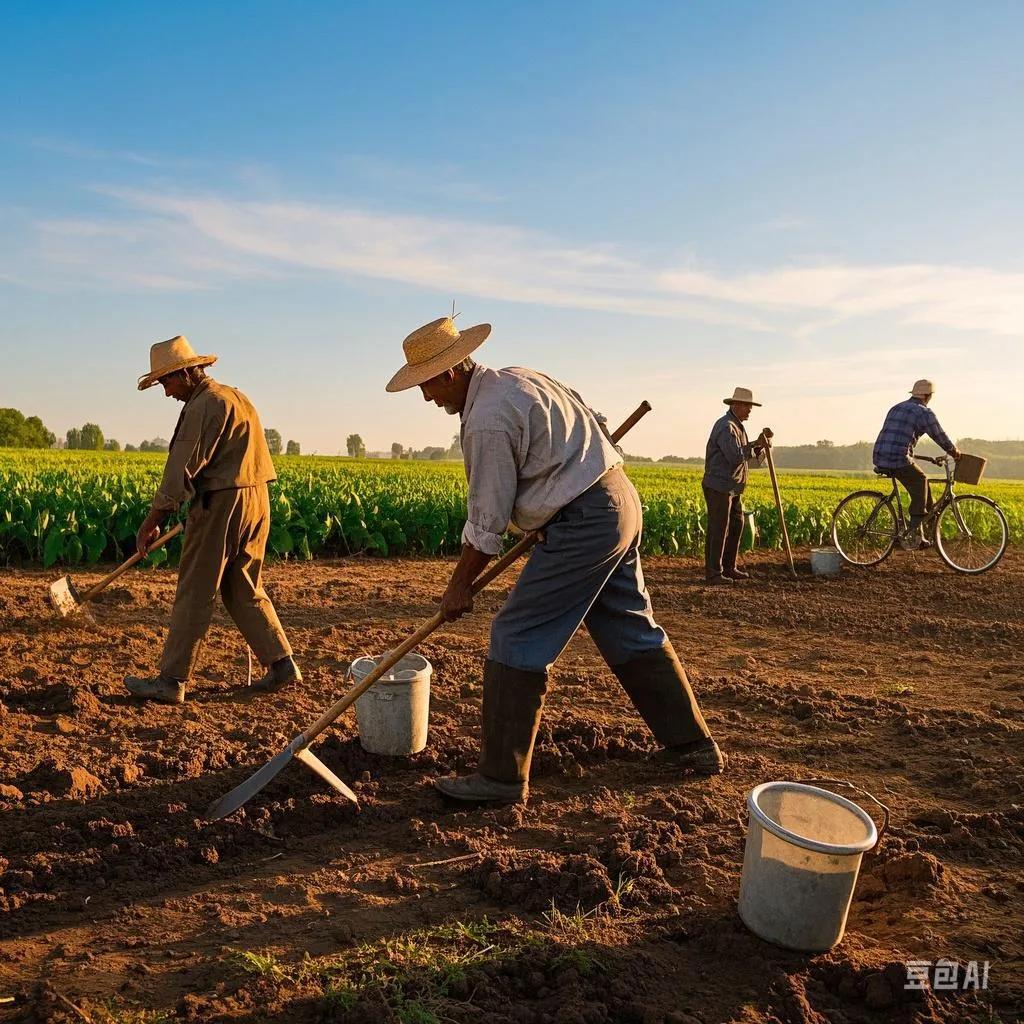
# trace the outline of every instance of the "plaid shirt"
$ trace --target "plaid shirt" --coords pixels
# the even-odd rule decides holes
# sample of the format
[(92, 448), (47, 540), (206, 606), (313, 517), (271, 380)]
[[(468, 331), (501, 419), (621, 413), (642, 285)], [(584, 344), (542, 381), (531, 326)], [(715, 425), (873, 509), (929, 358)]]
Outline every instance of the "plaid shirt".
[(889, 410), (873, 449), (873, 464), (882, 469), (900, 468), (910, 464), (915, 445), (925, 432), (937, 444), (948, 453), (952, 454), (956, 447), (942, 429), (935, 414), (923, 403), (911, 397), (896, 405)]

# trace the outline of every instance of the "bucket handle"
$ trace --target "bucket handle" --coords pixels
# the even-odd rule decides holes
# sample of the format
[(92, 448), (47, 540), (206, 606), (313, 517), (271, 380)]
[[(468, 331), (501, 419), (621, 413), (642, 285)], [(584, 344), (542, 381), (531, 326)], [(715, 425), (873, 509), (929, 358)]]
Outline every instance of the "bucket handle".
[(807, 785), (826, 784), (844, 787), (848, 788), (872, 801), (883, 812), (884, 818), (882, 826), (878, 831), (876, 843), (871, 847), (871, 851), (877, 848), (889, 826), (890, 820), (890, 809), (867, 790), (856, 786), (847, 781), (828, 778), (801, 779), (798, 784)]

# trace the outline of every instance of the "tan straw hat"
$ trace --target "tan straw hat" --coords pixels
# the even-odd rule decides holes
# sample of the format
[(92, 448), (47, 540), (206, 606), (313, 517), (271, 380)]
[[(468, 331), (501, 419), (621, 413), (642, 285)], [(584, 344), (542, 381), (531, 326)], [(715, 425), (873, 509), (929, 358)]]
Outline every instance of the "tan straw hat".
[(455, 366), (463, 360), (487, 338), (491, 330), (491, 324), (479, 324), (459, 333), (452, 318), (445, 317), (427, 324), (408, 335), (402, 343), (407, 362), (393, 377), (386, 387), (387, 392), (399, 392), (423, 383), (435, 376)]
[(217, 355), (197, 355), (185, 336), (177, 336), (171, 339), (152, 345), (150, 353), (151, 371), (138, 379), (138, 390), (144, 390), (159, 382), (161, 378), (178, 371), (191, 367), (212, 365), (217, 359)]
[(746, 403), (760, 407), (761, 403), (754, 401), (752, 390), (740, 387), (735, 387), (733, 397), (723, 399), (724, 404), (739, 403)]
[(910, 393), (913, 397), (920, 397), (931, 396), (934, 392), (934, 387), (933, 382), (927, 379), (920, 379), (914, 383), (912, 390)]

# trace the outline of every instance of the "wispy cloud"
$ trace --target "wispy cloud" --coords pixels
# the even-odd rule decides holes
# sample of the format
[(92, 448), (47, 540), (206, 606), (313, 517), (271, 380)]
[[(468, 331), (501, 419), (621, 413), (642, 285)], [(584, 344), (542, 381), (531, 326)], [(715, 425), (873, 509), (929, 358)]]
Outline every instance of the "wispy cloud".
[(749, 308), (803, 310), (845, 318), (885, 313), (894, 314), (902, 322), (1015, 335), (1024, 331), (1024, 274), (1004, 272), (987, 268), (915, 264), (866, 267), (841, 265), (784, 269), (727, 278), (689, 269), (670, 271), (659, 276), (664, 288), (682, 295), (722, 301)]
[(930, 264), (791, 266), (738, 275), (719, 274), (697, 263), (682, 267), (665, 266), (613, 244), (572, 244), (542, 232), (489, 222), (381, 212), (340, 204), (242, 199), (218, 194), (110, 187), (98, 190), (115, 204), (105, 216), (37, 222), (35, 236), (40, 256), (50, 267), (75, 268), (74, 280), (89, 276), (116, 288), (211, 288), (239, 279), (320, 272), (389, 280), (430, 289), (501, 300), (697, 321), (740, 329), (806, 336), (855, 318), (883, 317), (893, 325), (921, 325), (1012, 336), (1024, 333), (1024, 274), (983, 267)]
[(26, 144), (29, 148), (76, 160), (102, 162), (127, 163), (153, 169), (163, 168), (199, 167), (200, 162), (193, 159), (153, 155), (130, 150), (108, 149), (85, 145), (68, 140), (39, 137), (28, 140)]
[(487, 204), (500, 203), (504, 197), (494, 189), (466, 178), (460, 168), (454, 163), (436, 162), (427, 163), (406, 161), (400, 162), (369, 154), (354, 154), (340, 158), (337, 162), (339, 169), (378, 188), (382, 187), (389, 192), (419, 197), (430, 196), (451, 200)]

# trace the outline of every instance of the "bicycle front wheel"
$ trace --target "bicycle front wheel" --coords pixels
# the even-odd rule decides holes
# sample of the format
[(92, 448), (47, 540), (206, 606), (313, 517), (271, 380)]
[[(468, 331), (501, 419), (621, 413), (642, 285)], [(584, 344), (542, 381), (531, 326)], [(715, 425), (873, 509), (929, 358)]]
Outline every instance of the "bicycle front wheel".
[(850, 495), (841, 502), (834, 513), (831, 532), (833, 543), (846, 562), (853, 566), (864, 567), (880, 563), (893, 551), (898, 531), (896, 514), (889, 496), (876, 491), (860, 491)]
[(964, 574), (978, 574), (993, 568), (1002, 558), (1008, 544), (1008, 526), (1003, 512), (995, 502), (982, 495), (955, 496), (939, 515), (935, 528), (935, 542), (939, 556), (953, 569)]

